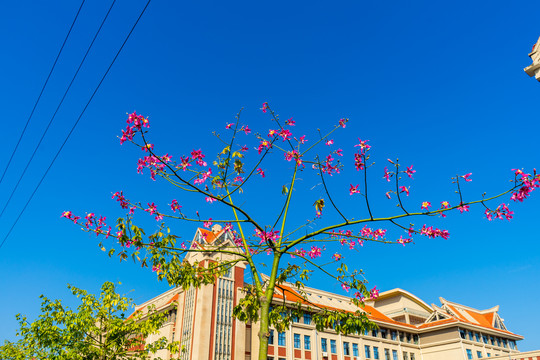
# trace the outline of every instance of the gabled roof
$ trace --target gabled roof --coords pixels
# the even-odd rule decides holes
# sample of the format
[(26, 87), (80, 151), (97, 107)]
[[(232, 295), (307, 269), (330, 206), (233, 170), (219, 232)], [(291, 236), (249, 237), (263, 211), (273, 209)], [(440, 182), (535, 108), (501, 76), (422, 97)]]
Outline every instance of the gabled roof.
[(378, 298), (374, 301), (378, 301), (397, 296), (403, 296), (407, 298), (408, 298), (414, 302), (419, 305), (428, 312), (430, 313), (433, 311), (431, 307), (429, 305), (419, 298), (411, 293), (400, 288), (397, 288), (386, 291), (380, 293)]

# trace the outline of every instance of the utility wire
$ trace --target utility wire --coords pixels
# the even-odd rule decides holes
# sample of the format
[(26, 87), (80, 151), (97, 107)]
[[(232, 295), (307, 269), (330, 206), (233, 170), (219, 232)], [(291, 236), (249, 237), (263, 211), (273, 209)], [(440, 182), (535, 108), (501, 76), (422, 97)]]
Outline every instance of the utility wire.
[(12, 198), (31, 163), (39, 148), (50, 127), (66, 97), (79, 72), (103, 26), (111, 11), (116, 1), (117, 0), (113, 0), (108, 10), (92, 40), (86, 52), (70, 82), (48, 124), (41, 136), (41, 137), (25, 167), (16, 184), (2, 210), (0, 213), (0, 218), (2, 217)]
[(0, 244), (0, 249), (1, 249), (31, 201), (53, 165), (62, 150), (84, 114), (86, 110), (96, 94), (125, 45), (145, 12), (151, 1), (152, 0), (148, 0), (146, 4), (118, 51), (95, 89), (93, 93), (75, 122), (70, 131), (64, 140), (62, 144), (32, 193), (30, 197), (17, 217), (15, 221), (1, 243)]
[(0, 179), (0, 184), (1, 184), (17, 150), (24, 135), (30, 121), (40, 100), (42, 95), (49, 80), (56, 65), (65, 45), (74, 26), (81, 10), (86, 0), (83, 0), (70, 27), (68, 32), (57, 55), (39, 95), (27, 120), (22, 132), (12, 153), (6, 166)]

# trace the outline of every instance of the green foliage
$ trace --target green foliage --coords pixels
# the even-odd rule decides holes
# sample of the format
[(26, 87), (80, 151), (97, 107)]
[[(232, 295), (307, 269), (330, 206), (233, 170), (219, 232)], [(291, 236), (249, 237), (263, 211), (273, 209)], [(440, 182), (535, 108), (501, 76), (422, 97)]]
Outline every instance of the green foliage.
[(126, 319), (125, 313), (133, 308), (132, 300), (116, 293), (115, 283), (107, 282), (102, 285), (100, 297), (90, 294), (84, 290), (68, 285), (73, 295), (80, 299), (81, 303), (75, 311), (64, 306), (60, 300), (51, 300), (42, 295), (41, 315), (31, 324), (25, 316), (18, 314), (16, 317), (19, 322), (20, 328), (17, 333), (19, 339), (15, 342), (6, 341), (0, 348), (0, 358), (8, 360), (51, 359), (63, 360), (94, 359), (113, 360), (117, 359), (128, 360), (150, 359), (159, 349), (167, 349), (174, 353), (178, 353), (179, 345), (162, 337), (147, 345), (145, 340), (151, 335), (156, 334), (167, 320), (166, 313), (159, 313), (152, 307), (137, 311)]

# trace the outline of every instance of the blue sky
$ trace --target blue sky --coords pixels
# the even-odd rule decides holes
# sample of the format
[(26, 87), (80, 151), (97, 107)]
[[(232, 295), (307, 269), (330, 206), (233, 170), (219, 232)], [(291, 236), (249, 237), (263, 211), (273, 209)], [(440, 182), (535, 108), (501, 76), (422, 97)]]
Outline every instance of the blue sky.
[[(455, 197), (449, 178), (457, 174), (474, 173), (464, 189), (466, 198), (477, 199), (485, 190), (489, 195), (507, 187), (514, 167), (531, 171), (540, 161), (536, 138), (539, 130), (536, 107), (540, 84), (522, 71), (531, 62), (527, 55), (539, 35), (534, 12), (507, 2), (463, 2), (441, 3), (429, 1), (369, 3), (345, 1), (329, 6), (327, 2), (232, 3), (153, 1), (33, 201), (0, 252), (0, 339), (12, 339), (17, 326), (14, 314), (37, 315), (40, 294), (68, 300), (67, 283), (96, 292), (104, 280), (122, 281), (121, 291), (128, 292), (139, 303), (168, 288), (151, 271), (106, 257), (97, 247), (97, 240), (60, 217), (61, 211), (96, 212), (113, 219), (122, 215), (110, 194), (121, 189), (132, 199), (164, 205), (180, 195), (161, 182), (136, 174), (137, 149), (117, 142), (127, 112), (135, 111), (151, 116), (153, 141), (175, 157), (197, 148), (217, 149), (210, 131), (222, 129), (243, 106), (244, 120), (255, 130), (265, 132), (272, 126), (258, 109), (267, 100), (284, 118), (295, 117), (298, 131), (314, 137), (316, 128), (329, 129), (342, 116), (352, 120), (334, 139), (348, 156), (347, 170), (332, 182), (347, 212), (363, 214), (362, 204), (351, 203), (347, 184), (361, 182), (352, 165), (352, 148), (358, 137), (370, 140), (375, 167), (372, 182), (374, 208), (380, 214), (396, 211), (384, 198), (387, 185), (380, 177), (387, 158), (398, 158), (418, 170), (411, 184), (411, 208), (427, 199), (435, 203)], [(436, 223), (450, 230), (450, 240), (418, 238), (408, 247), (366, 244), (351, 262), (364, 270), (371, 284), (381, 289), (404, 288), (429, 303), (438, 303), (438, 296), (484, 310), (498, 304), (509, 329), (526, 337), (519, 345), (521, 350), (540, 349), (540, 316), (536, 311), (540, 270), (537, 193), (527, 203), (511, 204), (516, 218), (510, 222), (488, 223), (479, 207), (464, 215), (454, 214)], [(0, 24), (3, 52), (0, 62), (2, 84), (3, 150), (0, 161), (3, 170), (80, 3), (69, 1), (46, 2), (20, 1), (4, 4)], [(118, 0), (89, 57), (4, 216), (0, 220), (0, 240), (4, 237), (146, 2)], [(110, 3), (103, 1), (86, 3), (6, 177), (0, 188), (0, 201), (3, 206), (53, 112)], [(244, 201), (259, 216), (265, 216), (280, 199), (257, 189)], [(295, 199), (295, 222), (311, 217), (311, 205), (318, 194), (306, 190)], [(266, 170), (278, 174), (264, 185), (281, 190), (282, 161)], [(169, 224), (188, 241), (196, 229), (192, 225)], [(340, 291), (339, 285), (317, 278), (311, 285), (331, 291)], [(184, 209), (214, 211), (198, 200), (185, 200)], [(151, 228), (155, 223), (141, 220)]]

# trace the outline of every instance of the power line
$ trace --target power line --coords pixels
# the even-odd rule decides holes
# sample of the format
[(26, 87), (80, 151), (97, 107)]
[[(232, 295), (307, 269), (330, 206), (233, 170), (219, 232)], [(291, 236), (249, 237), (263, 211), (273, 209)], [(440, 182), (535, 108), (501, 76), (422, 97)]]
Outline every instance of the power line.
[(116, 54), (108, 68), (95, 89), (93, 93), (88, 101), (60, 147), (44, 174), (41, 178), (39, 182), (33, 191), (30, 197), (17, 217), (14, 223), (0, 244), (0, 249), (1, 249), (31, 201), (48, 173), (71, 135), (75, 129), (86, 110), (109, 72), (131, 35), (137, 25), (145, 12), (151, 1), (152, 0), (148, 0), (145, 6)]
[(49, 80), (56, 65), (65, 45), (74, 26), (81, 10), (86, 0), (83, 0), (70, 27), (68, 32), (57, 55), (39, 95), (27, 120), (22, 132), (12, 153), (6, 166), (0, 179), (0, 184), (1, 184), (17, 150), (24, 135), (30, 121), (40, 100), (42, 95)]
[(12, 198), (31, 163), (50, 127), (53, 121), (65, 99), (80, 70), (88, 55), (95, 41), (101, 30), (113, 7), (116, 1), (117, 0), (113, 0), (108, 10), (92, 40), (87, 50), (70, 82), (59, 103), (40, 139), (32, 154), (25, 167), (16, 184), (2, 210), (0, 213), (0, 218), (2, 217)]

